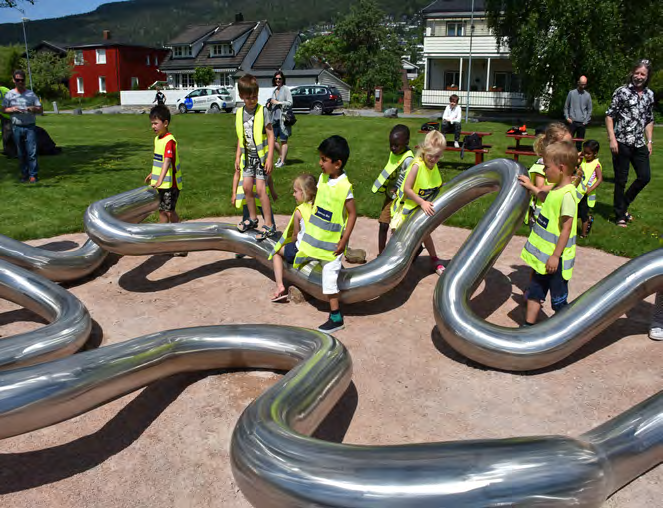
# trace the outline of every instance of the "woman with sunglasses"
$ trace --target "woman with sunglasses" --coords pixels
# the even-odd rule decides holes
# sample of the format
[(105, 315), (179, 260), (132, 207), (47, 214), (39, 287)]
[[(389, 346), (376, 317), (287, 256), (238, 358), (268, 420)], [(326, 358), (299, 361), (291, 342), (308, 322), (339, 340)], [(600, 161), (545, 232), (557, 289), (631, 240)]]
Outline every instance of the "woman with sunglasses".
[(272, 83), (275, 88), (269, 103), (269, 108), (272, 114), (272, 127), (273, 127), (277, 150), (281, 154), (274, 167), (281, 167), (285, 165), (288, 151), (288, 139), (291, 134), (291, 130), (292, 126), (286, 126), (283, 120), (283, 114), (285, 110), (292, 108), (292, 96), (290, 90), (286, 85), (286, 79), (284, 75), (281, 71), (277, 71), (273, 76)]

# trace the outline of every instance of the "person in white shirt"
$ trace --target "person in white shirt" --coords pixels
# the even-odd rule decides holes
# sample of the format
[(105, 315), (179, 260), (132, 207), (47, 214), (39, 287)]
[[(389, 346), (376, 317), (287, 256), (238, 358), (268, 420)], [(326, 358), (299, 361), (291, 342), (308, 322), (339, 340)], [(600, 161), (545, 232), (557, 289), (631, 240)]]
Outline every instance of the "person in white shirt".
[(458, 106), (459, 102), (459, 98), (457, 94), (452, 94), (449, 99), (450, 103), (445, 109), (441, 126), (441, 132), (444, 134), (454, 132), (454, 146), (459, 149), (459, 145), (461, 133), (461, 125), (462, 109)]

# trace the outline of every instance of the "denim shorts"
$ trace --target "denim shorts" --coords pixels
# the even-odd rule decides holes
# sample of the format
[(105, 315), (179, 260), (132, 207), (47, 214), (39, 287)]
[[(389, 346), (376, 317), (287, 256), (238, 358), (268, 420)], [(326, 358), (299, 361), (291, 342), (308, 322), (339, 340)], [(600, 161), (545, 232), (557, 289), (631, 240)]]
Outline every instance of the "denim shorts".
[(279, 137), (282, 142), (287, 142), (288, 140), (288, 135), (286, 135), (281, 127), (281, 120), (275, 120), (272, 124), (275, 140), (279, 140)]
[(533, 270), (532, 276), (528, 292), (528, 300), (544, 301), (549, 290), (550, 292), (552, 309), (556, 312), (568, 304), (567, 300), (568, 296), (568, 281), (562, 277), (562, 272), (563, 260), (560, 258), (558, 269), (554, 274), (541, 274)]

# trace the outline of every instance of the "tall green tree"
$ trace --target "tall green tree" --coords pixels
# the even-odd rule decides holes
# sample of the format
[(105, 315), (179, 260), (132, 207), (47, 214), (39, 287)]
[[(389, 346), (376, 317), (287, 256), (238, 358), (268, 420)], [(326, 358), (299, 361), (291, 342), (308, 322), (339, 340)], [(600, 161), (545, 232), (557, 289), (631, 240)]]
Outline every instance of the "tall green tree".
[(515, 70), (522, 77), (523, 87), (530, 97), (543, 97), (551, 100), (551, 109), (561, 109), (568, 90), (574, 88), (579, 75), (587, 75), (592, 95), (604, 100), (610, 97), (615, 88), (622, 83), (632, 60), (645, 57), (649, 51), (661, 56), (661, 21), (663, 14), (663, 2), (627, 2), (623, 0), (485, 0), (489, 25), (502, 45), (508, 46)]
[(215, 77), (214, 70), (210, 67), (196, 67), (193, 74), (194, 81), (198, 87), (199, 86), (204, 87), (209, 85), (214, 82)]
[[(69, 92), (66, 86), (73, 72), (74, 51), (68, 51), (66, 55), (62, 56), (50, 51), (35, 52), (31, 50), (30, 55), (30, 67), (34, 88), (34, 92), (45, 99), (55, 99), (69, 96)], [(22, 59), (20, 67), (27, 71), (28, 68), (26, 59)]]

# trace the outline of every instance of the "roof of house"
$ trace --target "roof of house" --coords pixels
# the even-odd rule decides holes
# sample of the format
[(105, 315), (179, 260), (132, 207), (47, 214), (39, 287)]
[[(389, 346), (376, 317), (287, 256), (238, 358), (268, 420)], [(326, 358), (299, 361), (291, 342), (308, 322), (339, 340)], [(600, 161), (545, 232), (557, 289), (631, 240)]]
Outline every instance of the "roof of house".
[(109, 39), (97, 42), (89, 43), (83, 43), (77, 44), (73, 43), (62, 43), (43, 40), (31, 48), (38, 51), (41, 47), (46, 47), (57, 52), (65, 53), (69, 50), (98, 47), (110, 47), (119, 46), (126, 47), (143, 48), (159, 50), (165, 50), (163, 48), (132, 43)]
[(262, 50), (252, 67), (255, 69), (277, 69), (281, 68), (299, 35), (295, 33), (281, 33), (272, 35)]
[(207, 24), (205, 25), (196, 25), (188, 26), (183, 32), (179, 34), (167, 44), (169, 45), (191, 44), (212, 33), (221, 25), (217, 24)]
[[(161, 71), (190, 69), (200, 67), (211, 67), (219, 69), (237, 69), (241, 64), (257, 39), (262, 30), (269, 27), (267, 21), (265, 20), (258, 22), (250, 22), (251, 26), (255, 27), (236, 55), (222, 56), (210, 56), (211, 44), (220, 42), (207, 40), (203, 48), (195, 58), (180, 58), (174, 59), (169, 56), (160, 66)], [(249, 22), (241, 22), (243, 24)]]
[(238, 22), (226, 25), (222, 27), (205, 42), (211, 43), (229, 43), (243, 35), (255, 27), (257, 23), (254, 21), (247, 21), (245, 22)]
[[(438, 13), (444, 13), (471, 12), (472, 8), (472, 0), (435, 0), (421, 11), (423, 14)], [(474, 12), (485, 12), (485, 0), (474, 0)]]

